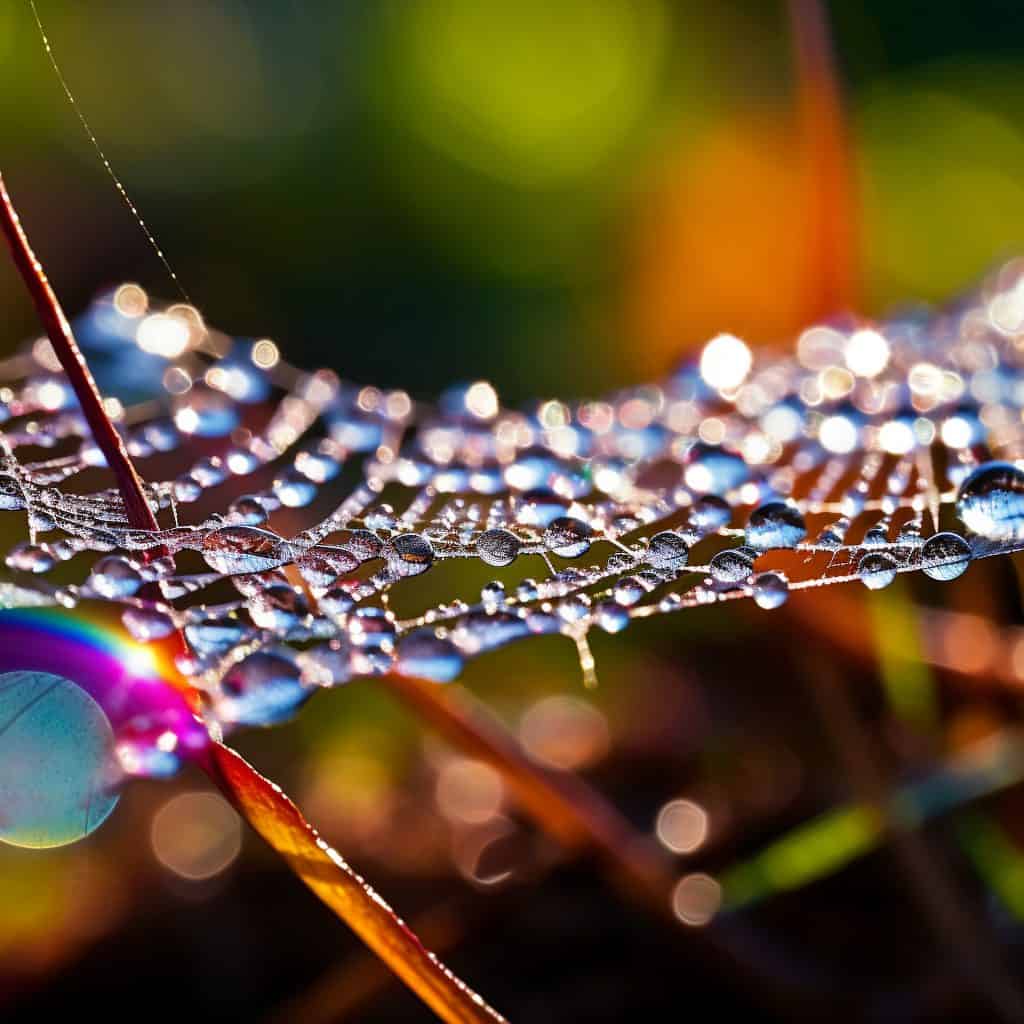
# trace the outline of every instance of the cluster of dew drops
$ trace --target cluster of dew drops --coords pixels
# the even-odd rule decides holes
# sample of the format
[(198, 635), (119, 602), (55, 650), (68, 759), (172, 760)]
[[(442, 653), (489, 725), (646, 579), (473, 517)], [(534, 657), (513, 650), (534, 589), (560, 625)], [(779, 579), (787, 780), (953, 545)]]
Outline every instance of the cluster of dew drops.
[[(764, 609), (779, 607), (793, 590), (855, 580), (874, 590), (915, 569), (939, 581), (957, 578), (972, 559), (1024, 547), (1024, 354), (1024, 265), (1017, 263), (953, 307), (937, 312), (914, 309), (874, 325), (840, 320), (805, 330), (788, 351), (756, 354), (734, 335), (720, 334), (667, 379), (592, 401), (539, 401), (516, 410), (503, 407), (492, 385), (480, 381), (452, 387), (433, 404), (414, 402), (406, 392), (350, 385), (329, 369), (308, 373), (287, 364), (273, 341), (225, 337), (185, 304), (156, 309), (138, 285), (126, 285), (99, 297), (73, 327), (162, 526), (156, 533), (132, 528), (110, 480), (50, 344), (40, 338), (0, 365), (0, 509), (26, 514), (28, 538), (8, 552), (0, 606), (114, 603), (134, 639), (153, 642), (179, 631), (187, 643), (177, 666), (203, 694), (212, 730), (287, 720), (317, 689), (390, 672), (445, 682), (455, 678), (468, 658), (534, 635), (561, 634), (575, 643), (586, 683), (595, 680), (590, 631), (621, 632), (631, 620), (748, 596)], [(393, 588), (452, 559), (474, 559), (502, 572), (471, 600), (451, 600), (402, 619), (389, 606)], [(131, 773), (164, 774), (178, 767), (167, 746), (149, 752), (144, 728), (121, 761)], [(88, 574), (76, 584), (63, 582), (78, 555), (87, 553)]]

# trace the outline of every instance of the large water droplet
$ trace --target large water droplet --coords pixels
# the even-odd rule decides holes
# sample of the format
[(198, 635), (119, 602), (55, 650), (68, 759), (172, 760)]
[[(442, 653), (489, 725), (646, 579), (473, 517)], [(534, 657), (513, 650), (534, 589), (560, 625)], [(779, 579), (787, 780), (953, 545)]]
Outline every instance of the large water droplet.
[(411, 677), (428, 679), (437, 682), (449, 682), (459, 675), (465, 662), (463, 656), (451, 641), (437, 637), (431, 630), (417, 630), (404, 637), (397, 646), (394, 667), (399, 674)]
[(519, 539), (508, 530), (498, 528), (488, 530), (481, 534), (476, 543), (476, 551), (482, 561), (493, 566), (505, 566), (514, 561), (518, 554), (521, 546)]
[(921, 568), (927, 576), (937, 581), (949, 581), (957, 578), (967, 569), (971, 558), (970, 547), (965, 539), (953, 532), (942, 532), (927, 538), (921, 550)]
[(284, 654), (271, 651), (257, 651), (235, 665), (226, 673), (221, 682), (221, 691), (214, 700), (218, 718), (225, 722), (248, 725), (270, 725), (289, 719), (313, 691), (302, 684), (298, 667), (292, 659)]
[(434, 550), (430, 541), (425, 537), (416, 533), (405, 533), (393, 537), (389, 542), (386, 549), (386, 557), (389, 569), (397, 576), (409, 577), (421, 574), (429, 569), (434, 559)]
[(208, 535), (204, 538), (201, 554), (209, 566), (216, 571), (225, 574), (244, 574), (264, 572), (280, 565), (290, 557), (290, 550), (282, 538), (271, 532), (248, 526), (227, 526)]
[(109, 599), (118, 599), (134, 595), (142, 584), (142, 576), (125, 558), (115, 555), (102, 558), (94, 565), (88, 582), (98, 594)]
[(712, 558), (709, 564), (709, 571), (713, 579), (721, 583), (737, 583), (746, 580), (751, 574), (753, 570), (754, 560), (746, 551), (739, 549), (728, 549), (719, 552)]
[(544, 541), (548, 549), (565, 558), (574, 558), (583, 555), (589, 548), (591, 543), (592, 529), (586, 522), (572, 517), (562, 516), (553, 520), (545, 530)]
[(1018, 540), (1024, 537), (1024, 471), (1009, 462), (989, 462), (980, 466), (968, 475), (960, 485), (957, 501), (957, 515), (973, 533), (992, 540)]
[(748, 545), (759, 550), (766, 550), (776, 548), (794, 548), (806, 535), (806, 526), (803, 517), (797, 508), (784, 501), (775, 500), (766, 502), (750, 513), (745, 533), (745, 540)]
[(789, 582), (784, 574), (772, 571), (766, 571), (755, 576), (752, 582), (753, 599), (759, 607), (768, 610), (776, 608), (785, 603), (789, 595)]
[(861, 557), (857, 567), (857, 573), (864, 585), (870, 589), (875, 590), (885, 588), (895, 580), (897, 573), (897, 561), (891, 556), (883, 552), (869, 552)]
[(113, 737), (109, 721), (100, 706), (81, 687), (61, 676), (31, 671), (17, 671), (0, 675), (0, 841), (23, 847), (40, 848), (68, 845), (90, 834), (109, 816), (119, 797), (110, 789)]
[(689, 553), (688, 547), (682, 537), (670, 531), (664, 531), (652, 536), (645, 557), (645, 562), (658, 569), (680, 569), (687, 564)]

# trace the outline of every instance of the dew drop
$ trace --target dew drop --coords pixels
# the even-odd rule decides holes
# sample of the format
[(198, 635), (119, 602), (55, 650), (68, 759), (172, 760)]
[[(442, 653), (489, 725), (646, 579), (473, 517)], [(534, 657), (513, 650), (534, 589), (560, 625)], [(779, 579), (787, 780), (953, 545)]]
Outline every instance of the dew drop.
[(428, 570), (434, 561), (434, 549), (431, 543), (426, 537), (416, 533), (404, 533), (391, 538), (386, 548), (386, 557), (390, 570), (396, 575), (402, 577), (416, 576)]
[(115, 555), (102, 558), (94, 564), (88, 583), (100, 595), (109, 599), (118, 599), (134, 595), (142, 584), (142, 576), (125, 558)]
[(933, 580), (948, 581), (955, 579), (964, 573), (969, 565), (971, 557), (970, 547), (964, 538), (954, 532), (941, 532), (933, 535), (926, 540), (921, 550), (921, 566), (924, 573)]
[(778, 548), (794, 548), (806, 535), (806, 525), (802, 515), (796, 507), (784, 501), (774, 500), (764, 503), (750, 513), (746, 528), (745, 540), (748, 545), (758, 550), (766, 550)]
[(680, 569), (687, 564), (689, 553), (688, 547), (684, 540), (677, 534), (670, 531), (664, 531), (652, 536), (645, 557), (645, 562), (658, 569)]
[(214, 699), (217, 717), (226, 722), (254, 726), (275, 724), (289, 719), (309, 697), (313, 691), (302, 684), (298, 667), (291, 657), (272, 651), (257, 651), (230, 668), (221, 681), (220, 692)]
[(589, 550), (593, 531), (587, 523), (579, 519), (561, 515), (550, 523), (544, 533), (544, 540), (547, 548), (562, 557), (569, 558), (579, 557)]
[(763, 609), (769, 610), (779, 607), (787, 601), (789, 594), (789, 582), (784, 574), (772, 571), (766, 571), (755, 576), (752, 582), (753, 597), (756, 604)]
[(398, 644), (395, 657), (394, 668), (401, 675), (444, 683), (454, 679), (461, 673), (465, 658), (452, 642), (438, 637), (431, 630), (417, 630), (404, 637)]
[(717, 553), (711, 560), (709, 564), (709, 571), (713, 579), (721, 583), (737, 583), (746, 580), (751, 574), (753, 570), (754, 560), (747, 552), (741, 549), (727, 549)]
[(228, 526), (211, 533), (204, 538), (201, 553), (208, 565), (217, 572), (228, 574), (246, 574), (263, 572), (276, 567), (287, 561), (291, 551), (282, 538), (271, 532), (248, 526)]
[(521, 545), (519, 539), (511, 532), (505, 529), (495, 528), (486, 531), (479, 536), (476, 543), (476, 550), (481, 560), (490, 565), (496, 567), (505, 566), (512, 563), (518, 555)]
[(864, 585), (873, 590), (883, 589), (889, 585), (895, 580), (897, 573), (897, 561), (891, 556), (883, 552), (869, 552), (861, 557), (857, 567), (857, 573)]
[(1024, 472), (1012, 463), (995, 461), (982, 464), (967, 476), (960, 485), (957, 500), (957, 514), (971, 532), (992, 540), (1018, 540), (1024, 537)]

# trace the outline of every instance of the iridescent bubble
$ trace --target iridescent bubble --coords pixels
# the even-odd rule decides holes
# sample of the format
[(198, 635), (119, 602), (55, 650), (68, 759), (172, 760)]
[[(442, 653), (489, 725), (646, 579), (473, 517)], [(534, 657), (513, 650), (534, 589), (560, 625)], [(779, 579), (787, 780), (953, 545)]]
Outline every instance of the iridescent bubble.
[(925, 541), (921, 550), (921, 566), (924, 573), (930, 578), (940, 581), (949, 581), (955, 579), (964, 573), (968, 567), (971, 559), (971, 550), (966, 540), (958, 534), (951, 532), (941, 532), (933, 535)]
[(42, 848), (66, 845), (88, 836), (108, 817), (119, 799), (111, 787), (113, 735), (110, 723), (100, 706), (80, 687), (64, 677), (33, 671), (16, 671), (0, 675), (0, 841), (23, 847)]
[(982, 464), (967, 476), (960, 485), (957, 500), (957, 515), (972, 532), (988, 539), (1002, 541), (1024, 539), (1024, 472), (1012, 463), (995, 461)]

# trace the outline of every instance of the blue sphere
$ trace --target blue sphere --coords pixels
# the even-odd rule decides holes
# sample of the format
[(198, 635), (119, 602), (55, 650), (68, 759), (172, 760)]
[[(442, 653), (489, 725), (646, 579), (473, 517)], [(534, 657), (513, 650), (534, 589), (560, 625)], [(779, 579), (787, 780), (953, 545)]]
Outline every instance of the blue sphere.
[(119, 798), (111, 788), (110, 766), (113, 743), (112, 728), (103, 710), (84, 689), (64, 677), (38, 671), (15, 671), (0, 675), (0, 841), (21, 847), (44, 848), (67, 845), (88, 836), (109, 816)]

